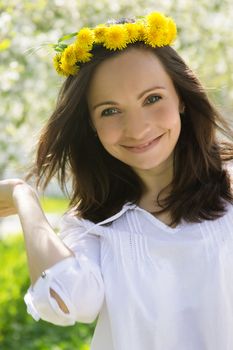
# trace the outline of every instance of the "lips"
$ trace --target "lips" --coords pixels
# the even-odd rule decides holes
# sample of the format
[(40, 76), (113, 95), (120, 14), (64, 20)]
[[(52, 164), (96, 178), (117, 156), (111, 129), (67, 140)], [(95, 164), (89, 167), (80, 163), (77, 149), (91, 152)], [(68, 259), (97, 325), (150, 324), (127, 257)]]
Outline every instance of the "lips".
[(129, 150), (129, 151), (138, 152), (144, 151), (149, 149), (153, 146), (158, 143), (163, 135), (158, 136), (157, 138), (153, 139), (152, 140), (142, 144), (133, 146), (122, 146), (125, 148)]
[(150, 141), (141, 145), (135, 146), (128, 146), (131, 148), (137, 148), (141, 149), (144, 148), (152, 143), (155, 139), (154, 139)]

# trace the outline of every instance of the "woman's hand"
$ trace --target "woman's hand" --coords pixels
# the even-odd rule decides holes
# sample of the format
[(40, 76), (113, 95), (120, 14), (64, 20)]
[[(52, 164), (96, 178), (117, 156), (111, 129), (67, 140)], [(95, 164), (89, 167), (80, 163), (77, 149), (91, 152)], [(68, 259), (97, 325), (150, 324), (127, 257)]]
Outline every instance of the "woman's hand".
[(14, 203), (14, 192), (17, 187), (18, 186), (22, 186), (31, 187), (22, 180), (20, 179), (6, 179), (8, 180), (4, 180), (0, 181), (0, 217), (3, 217), (15, 214), (17, 214), (17, 210)]

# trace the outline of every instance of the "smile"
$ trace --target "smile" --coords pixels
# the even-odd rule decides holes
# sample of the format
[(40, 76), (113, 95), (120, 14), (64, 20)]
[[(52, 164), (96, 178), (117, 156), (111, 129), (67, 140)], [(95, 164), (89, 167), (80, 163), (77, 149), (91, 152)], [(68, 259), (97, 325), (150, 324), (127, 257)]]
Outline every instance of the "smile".
[(134, 153), (139, 153), (144, 152), (150, 149), (157, 144), (158, 144), (163, 135), (160, 135), (160, 136), (154, 139), (153, 140), (142, 145), (136, 146), (122, 146), (125, 148), (130, 151)]

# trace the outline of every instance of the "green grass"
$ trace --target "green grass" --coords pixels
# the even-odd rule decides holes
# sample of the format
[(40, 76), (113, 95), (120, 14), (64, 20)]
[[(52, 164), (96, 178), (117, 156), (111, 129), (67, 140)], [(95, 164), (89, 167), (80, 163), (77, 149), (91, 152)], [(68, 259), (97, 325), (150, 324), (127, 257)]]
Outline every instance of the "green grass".
[[(43, 321), (35, 322), (31, 316), (27, 314), (26, 307), (23, 298), (30, 284), (24, 244), (23, 240), (23, 236), (20, 232), (18, 235), (12, 235), (0, 241), (0, 255), (1, 259), (0, 280), (0, 350), (70, 350), (76, 349), (79, 350), (89, 350), (89, 346), (95, 327), (95, 322), (91, 324), (85, 324), (79, 323), (73, 326), (65, 327), (60, 327)], [(44, 197), (41, 201), (43, 209), (48, 213), (64, 213), (68, 207), (68, 201), (65, 199)]]
[(40, 200), (43, 210), (48, 213), (56, 213), (61, 214), (65, 212), (67, 210), (69, 202), (67, 198), (48, 197), (44, 196), (46, 197), (41, 197)]

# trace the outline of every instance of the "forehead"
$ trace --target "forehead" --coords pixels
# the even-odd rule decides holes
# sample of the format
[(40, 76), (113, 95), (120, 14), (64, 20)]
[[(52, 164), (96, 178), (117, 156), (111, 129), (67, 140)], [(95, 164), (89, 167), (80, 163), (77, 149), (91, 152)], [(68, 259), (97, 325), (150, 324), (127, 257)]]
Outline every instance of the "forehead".
[(154, 85), (163, 86), (166, 88), (173, 88), (172, 82), (159, 59), (152, 51), (139, 48), (131, 48), (102, 62), (96, 69), (90, 82), (88, 93), (88, 99), (94, 99), (107, 96), (114, 94), (122, 94), (131, 91), (136, 94), (142, 90)]

